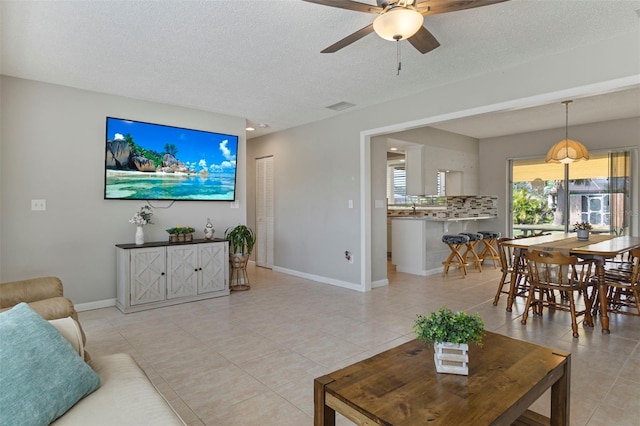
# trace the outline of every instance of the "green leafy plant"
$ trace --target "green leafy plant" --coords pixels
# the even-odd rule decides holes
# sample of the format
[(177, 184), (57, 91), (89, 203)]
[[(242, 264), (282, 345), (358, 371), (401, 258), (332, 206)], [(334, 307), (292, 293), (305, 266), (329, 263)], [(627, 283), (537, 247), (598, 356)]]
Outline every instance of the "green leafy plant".
[(229, 227), (225, 232), (225, 237), (230, 243), (230, 247), (231, 253), (239, 253), (243, 255), (252, 253), (256, 240), (254, 231), (245, 225), (239, 225), (234, 227)]
[(187, 234), (195, 232), (194, 228), (189, 226), (183, 227), (179, 225), (174, 227), (166, 229), (166, 232), (170, 234)]
[(534, 194), (529, 190), (524, 188), (517, 189), (519, 190), (514, 190), (512, 206), (513, 210), (513, 219), (515, 224), (540, 224), (551, 223), (553, 220), (553, 211), (546, 204), (542, 196)]
[(464, 312), (454, 312), (445, 307), (440, 307), (438, 311), (430, 313), (428, 316), (417, 315), (417, 319), (414, 324), (413, 330), (417, 337), (417, 339), (426, 343), (442, 343), (447, 342), (456, 344), (473, 342), (480, 345), (484, 336), (484, 324), (478, 313), (470, 315)]

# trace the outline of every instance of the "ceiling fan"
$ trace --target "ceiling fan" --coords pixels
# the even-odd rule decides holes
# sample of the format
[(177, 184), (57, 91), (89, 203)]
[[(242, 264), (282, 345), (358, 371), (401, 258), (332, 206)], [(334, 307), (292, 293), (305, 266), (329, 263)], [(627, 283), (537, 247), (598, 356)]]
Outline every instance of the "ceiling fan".
[(503, 2), (508, 0), (376, 0), (377, 6), (348, 0), (303, 0), (312, 3), (355, 11), (380, 15), (372, 23), (337, 42), (320, 52), (325, 53), (333, 53), (351, 44), (369, 34), (375, 32), (383, 38), (398, 41), (406, 38), (418, 51), (424, 54), (440, 46), (439, 42), (423, 25), (424, 16), (450, 12), (478, 7)]

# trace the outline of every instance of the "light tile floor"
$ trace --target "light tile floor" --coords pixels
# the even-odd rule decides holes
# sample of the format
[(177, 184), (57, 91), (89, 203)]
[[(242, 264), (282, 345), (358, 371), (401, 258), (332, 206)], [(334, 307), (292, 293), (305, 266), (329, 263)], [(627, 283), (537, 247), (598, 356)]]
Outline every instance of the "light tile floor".
[[(188, 425), (288, 425), (301, 426), (313, 424), (313, 379), (412, 339), (411, 328), (417, 313), (425, 314), (445, 305), (453, 309), (480, 313), (490, 331), (572, 352), (571, 405), (571, 425), (640, 425), (640, 318), (611, 315), (611, 335), (602, 335), (598, 320), (594, 329), (580, 327), (580, 338), (572, 338), (568, 312), (557, 312), (530, 318), (525, 326), (519, 323), (524, 304), (519, 300), (512, 313), (505, 312), (506, 296), (502, 296), (497, 307), (492, 305), (500, 273), (489, 266), (481, 273), (473, 271), (463, 280), (454, 272), (444, 279), (438, 275), (425, 277), (389, 271), (390, 285), (362, 293), (250, 266), (251, 291), (233, 293), (229, 296), (124, 315), (114, 308), (80, 312), (80, 320), (87, 334), (87, 349), (93, 357), (120, 352), (131, 353)], [(534, 404), (533, 410), (548, 415), (549, 393)], [(338, 416), (337, 425), (351, 425), (347, 419)]]

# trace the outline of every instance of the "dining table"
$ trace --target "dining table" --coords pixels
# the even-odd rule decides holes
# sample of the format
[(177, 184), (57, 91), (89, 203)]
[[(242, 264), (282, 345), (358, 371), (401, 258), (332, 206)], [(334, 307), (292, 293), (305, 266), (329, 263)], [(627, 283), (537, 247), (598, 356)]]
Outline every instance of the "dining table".
[(506, 240), (501, 243), (514, 249), (514, 256), (518, 257), (514, 263), (518, 270), (512, 274), (507, 302), (507, 311), (511, 313), (517, 281), (519, 275), (525, 273), (526, 263), (524, 259), (524, 253), (534, 250), (551, 251), (559, 251), (569, 255), (574, 255), (584, 260), (592, 260), (595, 264), (595, 272), (597, 280), (601, 328), (604, 334), (610, 334), (607, 297), (607, 289), (605, 277), (605, 265), (606, 261), (640, 246), (640, 237), (630, 236), (620, 236), (604, 234), (591, 234), (587, 240), (579, 240), (574, 233), (556, 233), (542, 236)]

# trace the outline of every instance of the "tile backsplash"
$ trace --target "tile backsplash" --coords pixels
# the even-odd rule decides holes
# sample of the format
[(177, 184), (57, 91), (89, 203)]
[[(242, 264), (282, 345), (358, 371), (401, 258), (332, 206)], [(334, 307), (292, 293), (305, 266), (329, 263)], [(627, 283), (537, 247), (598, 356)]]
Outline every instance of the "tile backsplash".
[(440, 218), (484, 217), (488, 216), (497, 217), (497, 196), (446, 196), (446, 210), (429, 212), (428, 216)]

